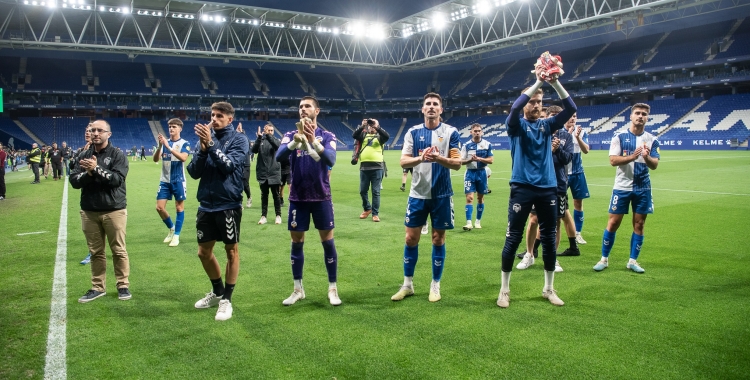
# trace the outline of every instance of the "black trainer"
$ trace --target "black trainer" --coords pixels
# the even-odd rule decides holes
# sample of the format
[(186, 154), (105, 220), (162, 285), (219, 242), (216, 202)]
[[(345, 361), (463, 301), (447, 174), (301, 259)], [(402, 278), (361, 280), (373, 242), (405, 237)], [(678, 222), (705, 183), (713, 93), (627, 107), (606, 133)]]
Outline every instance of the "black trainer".
[(558, 253), (557, 256), (580, 256), (580, 250), (578, 249), (573, 249), (569, 248), (567, 249), (561, 253)]
[(118, 291), (118, 296), (119, 300), (128, 300), (132, 298), (132, 296), (128, 288), (119, 288)]
[(405, 191), (405, 184), (402, 184), (400, 187), (400, 189), (402, 192)]
[(78, 300), (79, 303), (86, 303), (94, 300), (107, 294), (105, 293), (107, 292), (101, 292), (91, 289), (89, 290), (88, 290), (86, 294), (80, 298)]

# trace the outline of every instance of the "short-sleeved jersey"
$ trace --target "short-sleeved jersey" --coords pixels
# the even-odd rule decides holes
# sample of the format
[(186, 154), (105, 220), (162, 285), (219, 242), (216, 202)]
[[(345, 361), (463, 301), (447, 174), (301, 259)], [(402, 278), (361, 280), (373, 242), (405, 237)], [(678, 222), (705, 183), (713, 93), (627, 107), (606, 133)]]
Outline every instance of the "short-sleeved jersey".
[[(571, 161), (567, 166), (568, 174), (576, 174), (585, 173), (582, 165), (582, 153), (578, 141), (572, 133), (570, 134), (573, 138), (573, 157)], [(588, 135), (586, 131), (582, 129), (581, 134), (581, 138), (584, 143), (588, 144)]]
[[(644, 159), (641, 155), (634, 161), (617, 167), (614, 190), (637, 191), (651, 190), (649, 171)], [(660, 158), (659, 148), (660, 146), (658, 141), (652, 134), (644, 131), (641, 135), (637, 136), (628, 130), (614, 136), (611, 142), (609, 153), (610, 156), (627, 156), (632, 154), (637, 148), (645, 145), (649, 147), (651, 156), (658, 159)]]
[[(313, 202), (331, 200), (331, 190), (328, 175), (328, 165), (322, 160), (316, 162), (308, 153), (306, 149), (296, 149), (290, 153), (290, 174), (291, 178), (290, 182), (291, 190), (288, 198), (290, 201), (303, 202)], [(331, 149), (336, 150), (336, 138), (333, 133), (317, 128), (315, 131), (315, 137), (321, 143), (325, 149)], [(282, 139), (281, 144), (285, 145), (292, 141), (297, 130), (286, 132)]]
[[(488, 141), (483, 139), (479, 141), (481, 142), (475, 143), (472, 139), (465, 143), (461, 149), (461, 159), (464, 160), (474, 155), (480, 158), (484, 158), (493, 157), (492, 144)], [(481, 162), (469, 162), (466, 166), (467, 171), (472, 170), (484, 169), (488, 164)]]
[[(413, 157), (419, 157), (427, 147), (438, 147), (441, 156), (455, 158), (459, 157), (460, 136), (456, 128), (441, 122), (436, 128), (431, 130), (422, 124), (411, 127), (405, 134), (402, 155)], [(409, 197), (423, 199), (434, 199), (448, 197), (453, 195), (449, 169), (437, 163), (431, 162), (422, 162), (413, 168), (411, 187)]]
[[(161, 147), (162, 170), (160, 182), (170, 183), (181, 182), (185, 182), (185, 167), (184, 162), (181, 161), (168, 150)], [(172, 150), (177, 150), (181, 153), (189, 153), (190, 151), (189, 143), (184, 139), (180, 139), (176, 141), (167, 140), (167, 143)]]

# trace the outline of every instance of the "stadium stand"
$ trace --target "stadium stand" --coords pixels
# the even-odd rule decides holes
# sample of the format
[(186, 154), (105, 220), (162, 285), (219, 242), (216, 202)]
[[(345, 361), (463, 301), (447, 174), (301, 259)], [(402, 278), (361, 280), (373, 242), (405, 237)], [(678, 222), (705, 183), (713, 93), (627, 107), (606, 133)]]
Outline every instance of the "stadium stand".
[(658, 48), (658, 52), (650, 61), (643, 64), (640, 68), (647, 68), (663, 66), (673, 64), (704, 61), (707, 57), (707, 53), (712, 43), (726, 35), (733, 23), (722, 22), (711, 24), (688, 28), (672, 32), (662, 43)]
[(721, 46), (722, 51), (717, 54), (715, 58), (723, 58), (737, 56), (750, 55), (750, 17), (744, 19), (741, 24), (728, 41), (722, 41)]
[(327, 118), (318, 118), (318, 124), (323, 126), (323, 128), (335, 134), (337, 139), (345, 144), (350, 149), (354, 144), (354, 140), (352, 136), (353, 131), (344, 125), (340, 120)]
[(710, 99), (695, 111), (684, 117), (682, 121), (669, 129), (658, 139), (663, 140), (695, 139), (704, 140), (727, 140), (736, 139), (739, 143), (747, 140), (750, 135), (750, 94), (736, 94), (734, 95), (716, 96)]
[(21, 149), (30, 149), (32, 143), (34, 143), (33, 139), (29, 136), (13, 122), (10, 118), (0, 117), (0, 133), (0, 140), (6, 145), (11, 137), (14, 139), (14, 145)]
[(39, 117), (35, 118), (29, 117), (18, 118), (29, 130), (46, 144), (50, 145), (54, 142), (61, 146), (62, 141), (66, 141), (70, 147), (77, 148), (85, 145), (84, 138), (84, 130), (90, 121), (89, 117)]

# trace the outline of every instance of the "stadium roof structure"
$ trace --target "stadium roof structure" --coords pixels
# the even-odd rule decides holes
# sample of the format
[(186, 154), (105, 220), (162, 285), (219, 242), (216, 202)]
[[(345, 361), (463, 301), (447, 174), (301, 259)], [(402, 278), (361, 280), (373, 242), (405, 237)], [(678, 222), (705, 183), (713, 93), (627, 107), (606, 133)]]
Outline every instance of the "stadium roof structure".
[(454, 0), (450, 1), (424, 0), (407, 1), (399, 0), (366, 1), (362, 0), (308, 1), (236, 0), (232, 3), (161, 0), (11, 0), (0, 5), (0, 48), (57, 50), (124, 54), (132, 59), (138, 55), (169, 56), (239, 61), (288, 63), (388, 70), (407, 70), (481, 60), (509, 51), (530, 50), (530, 45), (538, 44), (563, 43), (619, 31), (626, 33), (635, 29), (688, 17), (723, 12), (748, 13), (749, 0)]

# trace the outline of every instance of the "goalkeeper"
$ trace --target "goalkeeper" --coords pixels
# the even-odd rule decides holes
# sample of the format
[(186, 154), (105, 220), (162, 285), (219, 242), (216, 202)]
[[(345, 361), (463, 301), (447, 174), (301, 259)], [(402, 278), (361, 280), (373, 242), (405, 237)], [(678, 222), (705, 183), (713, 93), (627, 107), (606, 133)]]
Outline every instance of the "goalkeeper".
[(304, 96), (299, 103), (299, 113), (301, 120), (298, 124), (298, 130), (288, 132), (284, 135), (276, 156), (277, 162), (290, 162), (291, 178), (289, 198), (288, 228), (291, 235), (291, 259), (294, 289), (291, 295), (283, 301), (283, 305), (289, 306), (306, 297), (302, 283), (304, 259), (303, 247), (305, 238), (305, 233), (309, 228), (311, 216), (323, 246), (325, 262), (329, 280), (328, 297), (331, 304), (336, 306), (341, 304), (336, 285), (337, 277), (337, 254), (334, 242), (334, 216), (328, 170), (336, 162), (336, 138), (333, 133), (317, 128), (317, 116), (320, 111), (318, 102), (314, 97)]
[[(505, 243), (502, 253), (501, 288), (497, 302), (498, 306), (505, 308), (509, 307), (509, 283), (516, 250), (521, 242), (525, 223), (533, 205), (537, 212), (543, 249), (543, 253), (545, 284), (542, 295), (555, 305), (562, 306), (563, 302), (557, 295), (553, 287), (556, 254), (555, 250), (557, 206), (556, 187), (557, 183), (554, 169), (552, 153), (552, 134), (562, 128), (576, 111), (576, 107), (572, 99), (556, 77), (550, 73), (556, 66), (552, 68), (539, 63), (535, 67), (536, 82), (525, 90), (514, 103), (507, 119), (508, 134), (510, 139), (512, 163), (511, 187), (508, 212), (508, 224)], [(545, 81), (555, 89), (561, 100), (564, 108), (562, 112), (551, 118), (541, 119), (543, 92), (541, 88)]]

